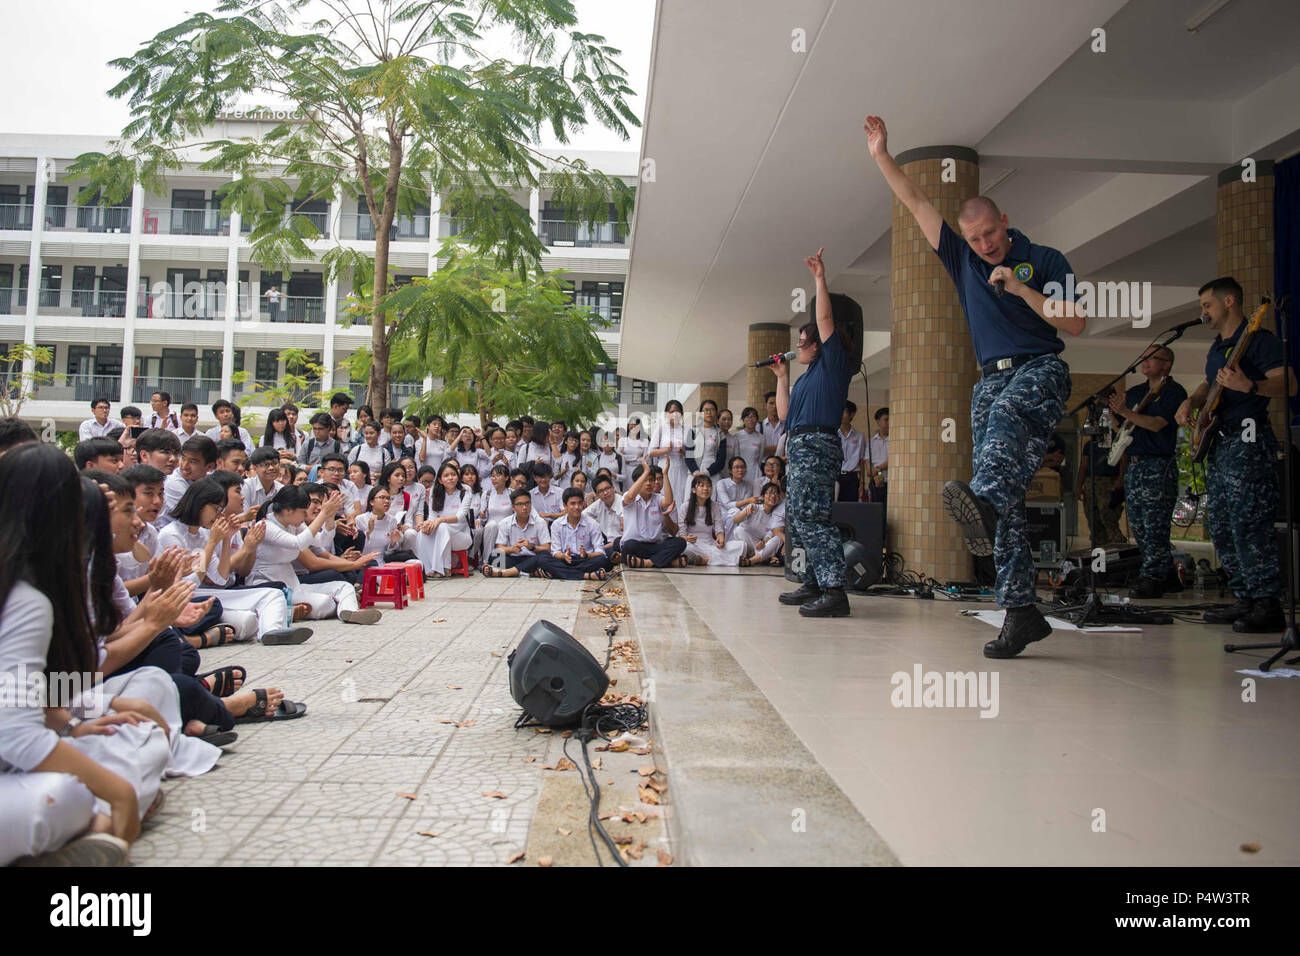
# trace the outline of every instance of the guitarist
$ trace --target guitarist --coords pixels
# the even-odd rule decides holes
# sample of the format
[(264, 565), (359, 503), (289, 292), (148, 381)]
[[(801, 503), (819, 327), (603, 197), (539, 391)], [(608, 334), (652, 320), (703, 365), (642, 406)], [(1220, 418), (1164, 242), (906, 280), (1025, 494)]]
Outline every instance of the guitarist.
[[(1178, 473), (1175, 452), (1177, 429), (1173, 418), (1187, 397), (1186, 389), (1169, 377), (1175, 356), (1166, 346), (1153, 346), (1143, 357), (1139, 368), (1146, 381), (1122, 394), (1116, 392), (1110, 399), (1111, 412), (1133, 426), (1131, 443), (1126, 450), (1128, 465), (1124, 475), (1125, 498), (1130, 528), (1143, 557), (1138, 581), (1131, 593), (1132, 598), (1159, 598), (1167, 591), (1182, 591), (1173, 566), (1170, 527), (1177, 494)], [(1154, 390), (1154, 397), (1142, 404)]]
[(1232, 623), (1234, 631), (1249, 633), (1281, 632), (1286, 625), (1279, 599), (1282, 584), (1273, 527), (1278, 495), (1274, 466), (1278, 447), (1268, 419), (1268, 400), (1297, 393), (1294, 376), (1284, 374), (1286, 366), (1279, 338), (1261, 327), (1251, 337), (1235, 368), (1227, 368), (1246, 326), (1241, 285), (1229, 276), (1208, 281), (1199, 291), (1200, 305), (1216, 335), (1206, 358), (1206, 379), (1177, 410), (1176, 422), (1188, 425), (1192, 411), (1204, 408), (1212, 382), (1223, 386), (1217, 410), (1219, 432), (1206, 460), (1209, 525), (1214, 547), (1238, 600), (1229, 610), (1204, 614), (1207, 623)]

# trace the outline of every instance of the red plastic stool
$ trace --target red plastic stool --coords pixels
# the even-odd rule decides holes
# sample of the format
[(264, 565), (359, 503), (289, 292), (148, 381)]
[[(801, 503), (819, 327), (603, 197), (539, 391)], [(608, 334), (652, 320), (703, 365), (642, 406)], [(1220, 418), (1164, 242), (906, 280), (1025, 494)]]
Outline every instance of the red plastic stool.
[(467, 550), (452, 551), (453, 564), (449, 572), (450, 575), (459, 575), (467, 578), (471, 575)]
[(410, 562), (390, 562), (381, 567), (403, 569), (406, 577), (408, 595), (410, 600), (424, 600), (424, 582), (422, 565), (417, 561)]
[(364, 572), (362, 592), (359, 603), (360, 608), (368, 608), (379, 602), (392, 603), (395, 609), (401, 609), (407, 607), (407, 575), (402, 566), (367, 567)]

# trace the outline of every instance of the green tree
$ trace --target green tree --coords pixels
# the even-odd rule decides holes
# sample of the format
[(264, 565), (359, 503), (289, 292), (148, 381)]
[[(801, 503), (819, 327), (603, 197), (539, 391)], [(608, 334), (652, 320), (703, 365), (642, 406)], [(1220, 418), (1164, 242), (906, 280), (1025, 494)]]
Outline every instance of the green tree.
[[(299, 348), (289, 348), (281, 351), (278, 357), (285, 365), (285, 374), (273, 385), (269, 386), (255, 381), (250, 384), (247, 391), (238, 400), (241, 409), (245, 406), (276, 408), (290, 402), (310, 407), (328, 407), (328, 400), (332, 392), (320, 390), (320, 383), (327, 368), (313, 359), (307, 351)], [(258, 415), (241, 415), (241, 424), (250, 430), (259, 420)], [(233, 376), (233, 384), (242, 384), (248, 380), (248, 372), (241, 372)]]
[[(138, 181), (156, 192), (196, 146), (209, 157), (202, 166), (233, 175), (223, 192), (222, 211), (238, 211), (251, 228), (252, 258), (271, 269), (313, 256), (307, 242), (320, 234), (308, 217), (285, 212), (296, 199), (363, 198), (376, 232), (371, 274), (379, 284), (389, 273), (389, 233), (396, 217), (427, 204), (432, 187), (445, 197), (444, 212), (459, 219), (462, 238), (510, 269), (537, 268), (543, 249), (527, 210), (512, 194), (546, 184), (574, 222), (607, 222), (611, 200), (622, 225), (631, 207), (631, 188), (580, 161), (545, 157), (536, 146), (544, 129), (561, 143), (593, 122), (624, 136), (639, 122), (626, 101), (631, 90), (613, 48), (601, 36), (580, 32), (571, 0), (222, 0), (214, 14), (198, 13), (157, 34), (134, 54), (111, 62), (127, 74), (109, 95), (129, 98), (132, 120), (108, 152), (78, 156), (67, 175), (88, 179), (76, 201), (120, 202)], [(260, 139), (211, 139), (209, 130), (218, 113), (251, 97), (292, 105), (300, 117), (278, 123)], [(390, 346), (397, 327), (383, 305), (383, 285), (375, 285), (369, 398), (376, 407), (388, 404)], [(330, 278), (357, 256), (337, 245), (322, 257)], [(509, 41), (515, 59), (490, 55), (480, 45), (488, 32)]]
[[(9, 348), (0, 358), (3, 367), (0, 371), (0, 417), (18, 418), (24, 404), (35, 396), (40, 386), (52, 383), (55, 379), (55, 374), (41, 370), (42, 366), (52, 366), (54, 354), (50, 348), (43, 346), (30, 346), (24, 343), (17, 343)], [(25, 370), (30, 362), (31, 370)]]
[[(391, 359), (394, 372), (404, 378), (431, 376), (442, 381), (442, 386), (413, 400), (406, 410), (425, 415), (451, 410), (476, 410), (482, 424), (500, 416), (513, 417), (526, 413), (571, 421), (593, 421), (613, 399), (607, 391), (593, 386), (595, 368), (610, 361), (594, 329), (604, 321), (595, 313), (575, 306), (557, 273), (530, 273), (524, 276), (499, 267), (494, 260), (446, 242), (441, 253), (449, 258), (445, 267), (387, 295), (385, 306), (398, 318)], [(353, 354), (354, 372), (363, 372), (370, 356), (363, 351)]]

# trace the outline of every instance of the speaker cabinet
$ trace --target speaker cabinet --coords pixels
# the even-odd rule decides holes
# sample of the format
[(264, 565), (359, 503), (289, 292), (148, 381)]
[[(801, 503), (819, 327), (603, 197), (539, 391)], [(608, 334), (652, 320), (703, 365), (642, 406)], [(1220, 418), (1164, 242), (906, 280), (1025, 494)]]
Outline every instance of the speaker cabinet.
[(600, 664), (590, 652), (566, 632), (549, 621), (542, 620), (532, 625), (508, 659), (510, 689), (513, 698), (526, 712), (542, 724), (555, 727), (572, 726), (580, 722), (583, 711), (588, 705), (601, 699), (609, 685), (609, 678)]

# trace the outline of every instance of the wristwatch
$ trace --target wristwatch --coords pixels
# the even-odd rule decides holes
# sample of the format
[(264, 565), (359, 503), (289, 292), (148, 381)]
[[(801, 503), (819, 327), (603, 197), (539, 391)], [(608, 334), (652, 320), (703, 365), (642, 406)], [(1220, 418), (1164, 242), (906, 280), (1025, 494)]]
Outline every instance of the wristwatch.
[(74, 729), (79, 726), (82, 721), (80, 718), (73, 717), (58, 731), (59, 737), (71, 737)]
[(1258, 381), (1252, 381), (1250, 389), (1248, 393), (1250, 395), (1254, 395), (1258, 394)]

